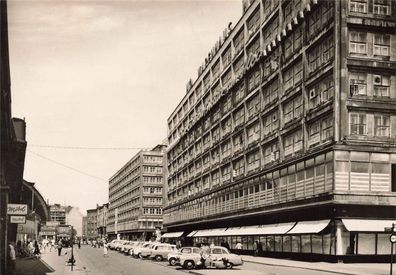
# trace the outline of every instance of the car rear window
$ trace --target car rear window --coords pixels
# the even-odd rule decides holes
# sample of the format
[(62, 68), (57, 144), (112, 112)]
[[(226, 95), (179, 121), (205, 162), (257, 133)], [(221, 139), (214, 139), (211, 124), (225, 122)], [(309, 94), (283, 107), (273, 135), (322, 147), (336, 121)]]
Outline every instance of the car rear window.
[(185, 248), (180, 251), (183, 253), (191, 253), (191, 248)]

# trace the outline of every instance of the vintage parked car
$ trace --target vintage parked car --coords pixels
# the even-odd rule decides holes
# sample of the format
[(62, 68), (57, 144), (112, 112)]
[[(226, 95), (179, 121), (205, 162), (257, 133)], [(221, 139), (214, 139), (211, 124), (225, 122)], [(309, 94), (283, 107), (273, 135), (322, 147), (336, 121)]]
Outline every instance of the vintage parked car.
[(110, 249), (116, 250), (118, 246), (119, 246), (125, 242), (124, 240), (115, 240), (111, 242), (109, 246)]
[[(149, 252), (152, 250), (150, 250), (153, 245), (157, 243), (151, 242), (144, 242), (133, 249), (133, 252), (132, 256), (142, 258), (149, 256)], [(143, 251), (144, 255), (142, 255), (142, 253)]]
[(230, 253), (228, 249), (223, 247), (215, 246), (210, 248), (202, 249), (199, 257), (195, 254), (183, 254), (179, 255), (180, 263), (183, 267), (187, 269), (198, 268), (228, 268), (230, 269), (235, 266), (242, 265), (243, 263), (242, 257), (238, 255)]
[(131, 248), (136, 242), (134, 241), (129, 241), (125, 244), (121, 246), (123, 247), (119, 250), (125, 254), (129, 254), (129, 251)]
[(180, 265), (180, 257), (178, 257), (182, 254), (196, 254), (198, 258), (199, 256), (200, 258), (200, 248), (196, 247), (182, 247), (176, 252), (169, 253), (167, 257), (168, 261), (171, 266)]
[(148, 246), (143, 246), (141, 249), (139, 255), (138, 253), (138, 257), (142, 259), (145, 258), (149, 257), (151, 255), (152, 249), (153, 249), (155, 245), (160, 244), (162, 243), (150, 242)]
[(168, 256), (169, 253), (177, 251), (176, 245), (167, 244), (165, 243), (160, 243), (162, 244), (157, 244), (152, 247), (151, 250), (151, 254), (148, 256), (152, 259), (154, 259), (158, 261), (161, 261)]
[(126, 245), (130, 242), (128, 241), (124, 241), (119, 244), (115, 246), (115, 249), (118, 251), (122, 251), (122, 250), (124, 247)]
[(135, 249), (139, 247), (146, 242), (139, 241), (137, 242), (132, 245), (131, 246), (129, 250), (129, 255), (133, 256), (134, 249)]

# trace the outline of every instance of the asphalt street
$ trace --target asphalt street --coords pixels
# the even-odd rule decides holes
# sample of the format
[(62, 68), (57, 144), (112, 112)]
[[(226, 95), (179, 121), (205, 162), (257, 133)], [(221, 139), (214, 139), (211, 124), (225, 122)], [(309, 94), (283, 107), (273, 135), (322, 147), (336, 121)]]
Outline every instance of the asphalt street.
[(134, 275), (179, 274), (196, 274), (221, 275), (225, 274), (238, 275), (256, 275), (260, 274), (287, 275), (326, 275), (337, 274), (332, 272), (323, 272), (312, 270), (288, 267), (272, 266), (245, 262), (242, 267), (235, 267), (231, 270), (212, 269), (188, 271), (178, 267), (170, 267), (166, 261), (158, 262), (147, 259), (140, 260), (127, 256), (115, 251), (109, 251), (108, 257), (103, 257), (103, 248), (94, 248), (90, 246), (82, 246), (80, 250), (76, 249), (75, 252), (78, 260), (76, 269), (83, 270), (85, 274), (100, 275)]

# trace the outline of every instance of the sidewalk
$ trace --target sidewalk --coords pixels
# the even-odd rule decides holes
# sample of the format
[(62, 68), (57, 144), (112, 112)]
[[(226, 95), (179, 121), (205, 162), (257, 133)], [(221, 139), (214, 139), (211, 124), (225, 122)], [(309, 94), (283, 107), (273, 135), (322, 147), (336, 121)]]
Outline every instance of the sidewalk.
[(15, 275), (40, 275), (49, 274), (54, 270), (53, 268), (49, 266), (40, 259), (34, 258), (17, 258), (16, 260), (16, 264)]
[(73, 266), (73, 271), (71, 271), (71, 266), (66, 264), (66, 252), (70, 254), (71, 249), (62, 249), (62, 255), (58, 257), (58, 251), (53, 249), (50, 253), (49, 248), (41, 251), (41, 259), (23, 258), (17, 258), (16, 262), (16, 266), (15, 275), (49, 275), (86, 274), (86, 269), (81, 259), (80, 259), (78, 250), (74, 249), (74, 257), (76, 260), (76, 265)]
[(79, 255), (79, 250), (74, 248), (73, 253), (76, 263), (73, 267), (73, 272), (70, 265), (66, 265), (66, 261), (67, 257), (66, 253), (71, 254), (71, 248), (65, 249), (65, 247), (62, 251), (61, 256), (58, 256), (58, 252), (53, 250), (50, 252), (49, 250), (45, 251), (42, 251), (42, 255), (41, 260), (54, 269), (53, 272), (46, 274), (52, 275), (81, 274), (86, 274), (86, 269)]
[(305, 269), (331, 272), (339, 274), (354, 275), (388, 275), (390, 268), (390, 264), (374, 263), (353, 263), (349, 264), (343, 263), (313, 262), (293, 261), (295, 260), (260, 257), (249, 256), (243, 255), (242, 257), (245, 262), (257, 263), (266, 265), (277, 266), (291, 267)]

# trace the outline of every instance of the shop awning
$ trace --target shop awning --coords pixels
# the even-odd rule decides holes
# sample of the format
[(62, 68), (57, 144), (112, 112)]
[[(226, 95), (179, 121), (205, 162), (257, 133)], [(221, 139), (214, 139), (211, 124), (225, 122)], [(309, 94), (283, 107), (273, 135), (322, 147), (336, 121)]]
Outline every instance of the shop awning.
[(200, 230), (193, 236), (196, 237), (202, 237), (219, 236), (224, 236), (224, 231), (225, 233), (226, 228), (218, 228), (216, 229), (210, 229)]
[(292, 223), (282, 223), (278, 224), (262, 225), (251, 226), (241, 227), (232, 227), (227, 229), (223, 234), (223, 236), (227, 236), (260, 235), (273, 235), (284, 234), (288, 231), (294, 226), (295, 222), (290, 222)]
[(186, 236), (188, 237), (192, 237), (199, 231), (193, 231)]
[(386, 227), (392, 227), (392, 223), (396, 223), (396, 220), (387, 220), (365, 219), (342, 219), (342, 221), (348, 231), (359, 232), (384, 232)]
[(183, 235), (183, 231), (179, 232), (172, 232), (166, 233), (161, 236), (161, 238), (177, 238)]
[(260, 229), (258, 225), (254, 226), (236, 227), (229, 228), (224, 232), (224, 236), (234, 236), (251, 235), (259, 235), (261, 234), (259, 229)]
[(329, 223), (331, 219), (325, 219), (327, 220), (309, 221), (300, 221), (286, 234), (308, 234), (312, 233), (312, 234), (321, 232)]

